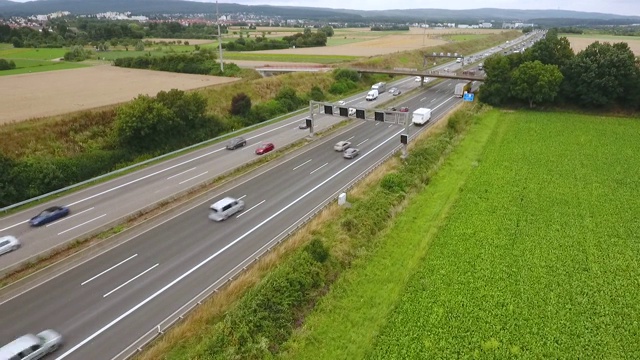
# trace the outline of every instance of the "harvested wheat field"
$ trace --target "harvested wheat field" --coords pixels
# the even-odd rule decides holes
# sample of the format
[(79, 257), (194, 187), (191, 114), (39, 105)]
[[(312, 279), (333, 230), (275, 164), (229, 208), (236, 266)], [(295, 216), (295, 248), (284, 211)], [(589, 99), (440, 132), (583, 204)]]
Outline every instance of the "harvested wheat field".
[(0, 78), (0, 124), (9, 122), (56, 115), (94, 108), (128, 101), (141, 94), (156, 95), (158, 91), (175, 89), (186, 90), (227, 83), (239, 80), (235, 78), (173, 73), (167, 72), (121, 68), (107, 65), (93, 67), (28, 74), (4, 76)]
[(364, 29), (358, 29), (357, 33), (352, 36), (348, 33), (340, 32), (334, 36), (344, 36), (347, 38), (360, 38), (366, 40), (341, 45), (322, 47), (288, 49), (256, 51), (253, 53), (274, 54), (294, 54), (319, 55), (373, 56), (382, 55), (391, 53), (441, 45), (448, 42), (440, 37), (445, 35), (460, 34), (488, 34), (501, 32), (505, 30), (453, 29), (426, 29), (412, 28), (405, 34), (398, 34), (382, 35), (384, 32), (377, 32)]
[(629, 45), (629, 47), (633, 52), (636, 56), (640, 56), (640, 38), (631, 39), (627, 37), (583, 37), (577, 36), (563, 35), (561, 36), (566, 36), (570, 43), (571, 47), (574, 51), (576, 53), (585, 49), (589, 45), (597, 41), (601, 43), (608, 42), (612, 44), (614, 43), (625, 42)]

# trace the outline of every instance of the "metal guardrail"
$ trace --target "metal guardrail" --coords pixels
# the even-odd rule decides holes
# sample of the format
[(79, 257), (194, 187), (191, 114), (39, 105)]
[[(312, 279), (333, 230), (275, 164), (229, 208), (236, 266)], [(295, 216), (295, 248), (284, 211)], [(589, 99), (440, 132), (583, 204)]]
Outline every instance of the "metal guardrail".
[(105, 178), (154, 162), (197, 147), (215, 142), (242, 132), (274, 123), (285, 118), (293, 116), (302, 110), (297, 110), (292, 112), (285, 114), (265, 122), (256, 124), (228, 133), (216, 137), (211, 139), (176, 150), (150, 159), (137, 163), (128, 166), (72, 185), (41, 195), (1, 208), (0, 209), (0, 213), (13, 209), (17, 207), (55, 195)]
[[(188, 314), (213, 294), (232, 281), (251, 265), (270, 252), (270, 250), (281, 243), (307, 223), (332, 203), (338, 199), (339, 194), (349, 190), (376, 169), (401, 150), (402, 145), (397, 145), (392, 151), (366, 169), (348, 183), (335, 192), (320, 204), (306, 214), (294, 224), (286, 229), (265, 245), (228, 272), (219, 279), (143, 335), (134, 342), (110, 360), (127, 360), (141, 352), (143, 348), (157, 338), (165, 333), (169, 328), (185, 318)], [(436, 123), (432, 123), (430, 127), (425, 127), (420, 131), (413, 134), (409, 137), (410, 140), (414, 139), (423, 131), (425, 131)]]

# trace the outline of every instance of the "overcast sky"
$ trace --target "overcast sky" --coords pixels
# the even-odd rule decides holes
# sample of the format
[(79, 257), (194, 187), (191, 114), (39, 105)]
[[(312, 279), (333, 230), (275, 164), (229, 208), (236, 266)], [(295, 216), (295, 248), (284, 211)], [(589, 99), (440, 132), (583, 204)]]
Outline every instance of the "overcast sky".
[[(219, 0), (220, 3), (235, 3), (249, 5), (275, 5), (353, 9), (374, 10), (430, 8), (437, 9), (464, 9), (487, 8), (518, 9), (534, 9), (538, 10), (553, 9), (569, 10), (589, 12), (596, 12), (634, 16), (640, 16), (640, 0), (518, 0), (445, 1), (423, 0), (418, 1), (412, 0), (369, 0), (363, 1), (325, 0), (321, 1), (313, 0), (239, 0), (235, 1)], [(198, 1), (215, 2), (215, 0), (196, 0)]]
[[(538, 10), (555, 9), (614, 14), (633, 16), (640, 16), (640, 0), (507, 0), (487, 0), (475, 1), (471, 0), (465, 1), (459, 0), (455, 1), (429, 0), (360, 0), (356, 1), (332, 0), (241, 0), (232, 1), (219, 0), (220, 3), (235, 3), (249, 5), (272, 5), (333, 8), (339, 8), (369, 10), (407, 9), (459, 9), (493, 8), (512, 9), (533, 9)], [(215, 2), (215, 0), (191, 0), (203, 2)], [(11, 0), (19, 2), (24, 2), (32, 0)]]

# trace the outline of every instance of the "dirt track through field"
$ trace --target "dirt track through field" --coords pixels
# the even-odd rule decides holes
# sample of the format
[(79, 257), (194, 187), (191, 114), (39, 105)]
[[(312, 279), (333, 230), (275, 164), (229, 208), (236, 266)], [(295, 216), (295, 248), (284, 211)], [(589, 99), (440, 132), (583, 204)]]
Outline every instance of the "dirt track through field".
[(173, 73), (167, 72), (121, 68), (109, 65), (94, 67), (29, 74), (12, 75), (0, 77), (0, 124), (34, 118), (58, 115), (83, 110), (129, 101), (140, 94), (155, 95), (162, 90), (167, 91), (172, 89), (187, 90), (237, 81), (235, 78)]

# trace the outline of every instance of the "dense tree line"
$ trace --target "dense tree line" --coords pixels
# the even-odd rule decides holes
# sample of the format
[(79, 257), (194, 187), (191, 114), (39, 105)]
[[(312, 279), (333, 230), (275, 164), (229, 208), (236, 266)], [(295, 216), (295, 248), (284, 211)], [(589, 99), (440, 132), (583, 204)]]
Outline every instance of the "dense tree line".
[(410, 30), (408, 25), (399, 25), (395, 24), (393, 25), (376, 25), (371, 27), (371, 31), (402, 31), (406, 30), (406, 31)]
[(121, 58), (114, 60), (113, 65), (121, 67), (144, 69), (182, 73), (209, 75), (219, 75), (230, 76), (237, 75), (241, 70), (237, 65), (230, 63), (224, 65), (224, 73), (220, 70), (220, 65), (215, 59), (215, 52), (210, 49), (201, 49), (191, 54), (171, 54), (157, 57), (153, 57), (149, 55)]
[(540, 40), (522, 54), (516, 53), (506, 56), (493, 55), (483, 63), (487, 78), (480, 89), (479, 98), (483, 102), (499, 106), (523, 101), (532, 107), (536, 104), (556, 104), (592, 108), (616, 108), (634, 111), (640, 109), (640, 62), (626, 43), (606, 43), (594, 42), (581, 52), (574, 54), (566, 37), (559, 37), (556, 29), (548, 31), (544, 39)]
[(241, 37), (232, 42), (224, 43), (223, 48), (230, 51), (252, 51), (274, 49), (283, 49), (293, 47), (309, 47), (326, 46), (328, 36), (333, 36), (333, 27), (326, 26), (319, 29), (314, 33), (310, 28), (305, 28), (303, 33), (297, 33), (290, 36), (286, 36), (281, 39), (275, 39), (267, 38), (263, 31), (262, 36), (258, 36), (254, 38), (245, 37)]
[[(113, 46), (118, 43), (132, 45), (141, 39), (149, 37), (183, 39), (187, 38), (210, 39), (217, 35), (217, 26), (202, 24), (196, 24), (185, 26), (177, 22), (148, 23), (146, 26), (134, 21), (115, 21), (80, 18), (78, 19), (53, 19), (40, 31), (27, 27), (12, 28), (7, 25), (0, 25), (0, 42), (11, 43), (18, 48), (30, 48), (63, 47), (77, 45), (91, 45), (95, 46), (107, 42), (114, 42)], [(227, 33), (227, 27), (221, 26), (221, 33)]]
[(139, 157), (149, 157), (170, 151), (217, 136), (226, 130), (220, 118), (206, 113), (207, 100), (198, 93), (188, 93), (174, 89), (168, 92), (160, 91), (155, 98), (142, 95), (113, 111), (98, 112), (96, 116), (110, 117), (106, 144), (73, 157), (43, 157), (36, 154), (16, 161), (0, 153), (0, 206), (5, 206), (61, 188), (114, 170), (119, 164), (128, 163)]

